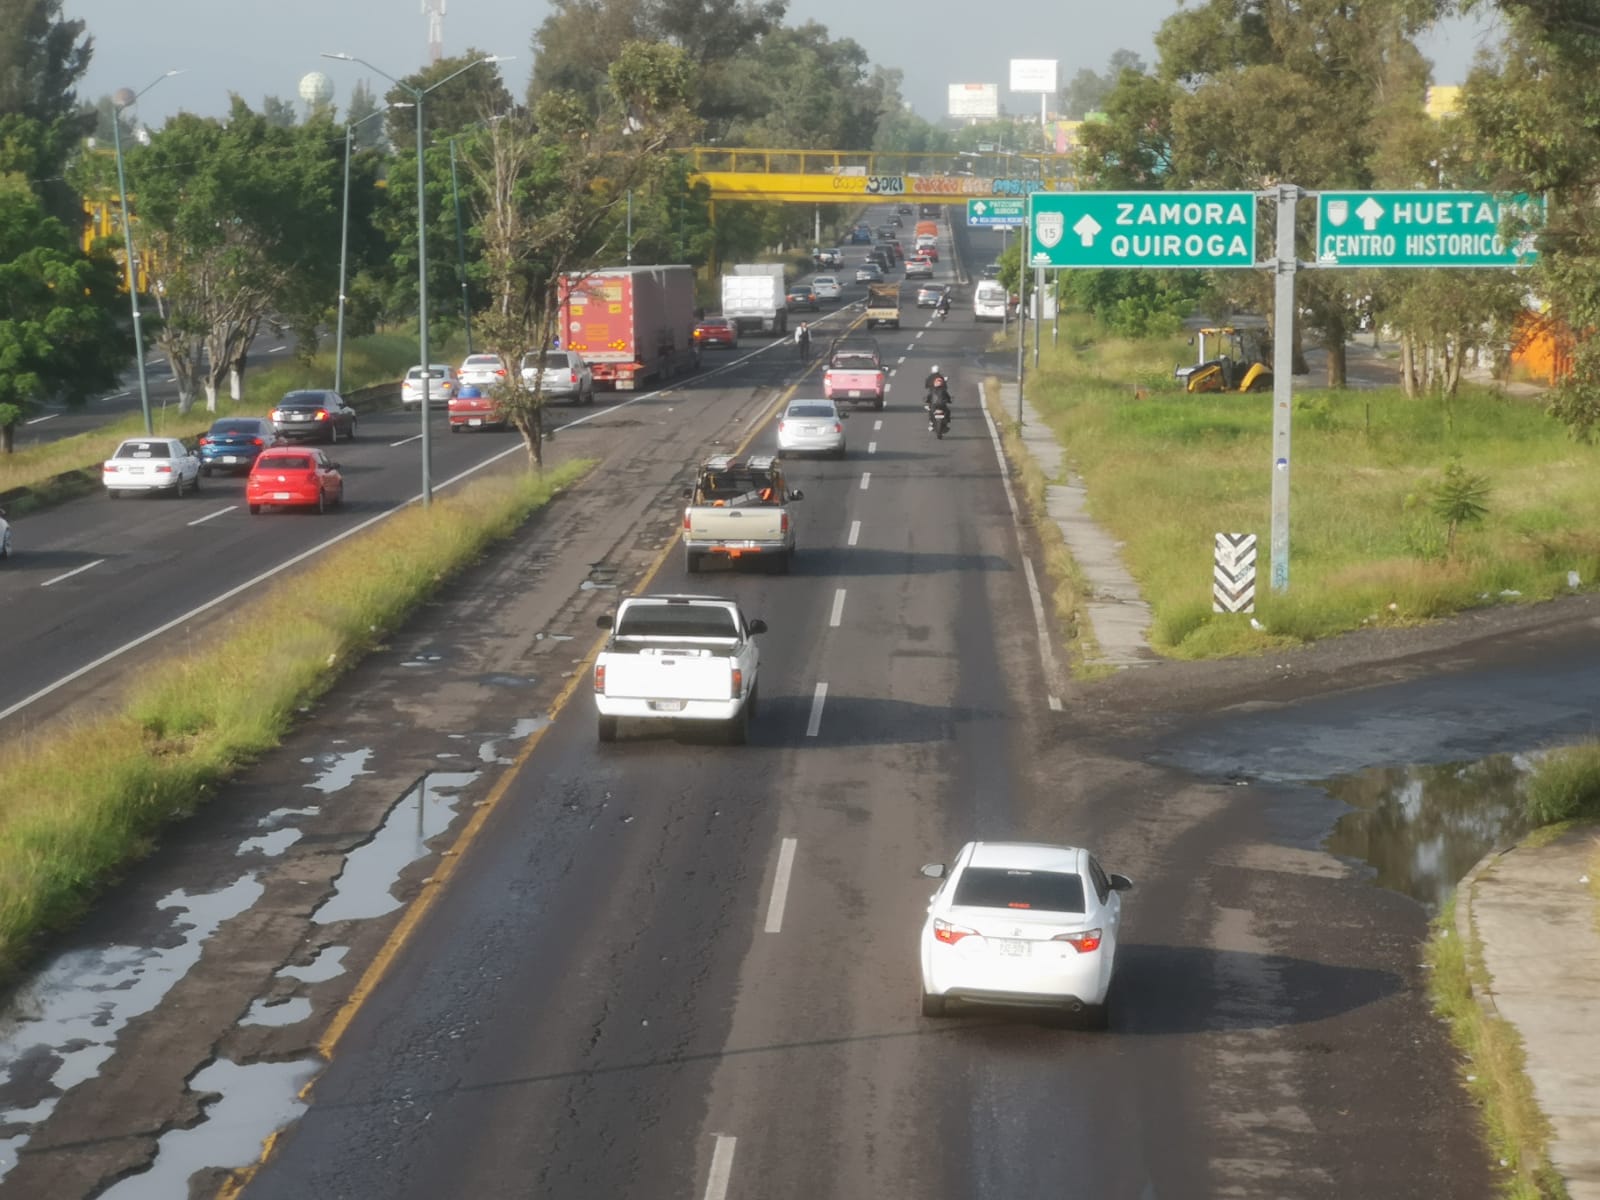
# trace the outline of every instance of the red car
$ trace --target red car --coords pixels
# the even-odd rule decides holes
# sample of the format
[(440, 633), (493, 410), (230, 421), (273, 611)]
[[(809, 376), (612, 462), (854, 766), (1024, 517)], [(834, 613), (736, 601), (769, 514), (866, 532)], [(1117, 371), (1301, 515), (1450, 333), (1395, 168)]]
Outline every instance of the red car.
[(508, 414), (491, 398), (484, 395), (474, 386), (468, 385), (449, 400), (448, 409), (449, 429), (453, 433), (472, 428), (506, 428), (509, 422)]
[(713, 316), (706, 318), (696, 323), (693, 332), (694, 341), (701, 346), (721, 345), (736, 350), (738, 343), (737, 331), (730, 318)]
[(339, 465), (329, 459), (323, 451), (308, 447), (275, 447), (263, 450), (257, 457), (247, 479), (246, 496), (249, 513), (258, 515), (264, 507), (316, 507), (319, 513), (343, 501), (343, 485)]

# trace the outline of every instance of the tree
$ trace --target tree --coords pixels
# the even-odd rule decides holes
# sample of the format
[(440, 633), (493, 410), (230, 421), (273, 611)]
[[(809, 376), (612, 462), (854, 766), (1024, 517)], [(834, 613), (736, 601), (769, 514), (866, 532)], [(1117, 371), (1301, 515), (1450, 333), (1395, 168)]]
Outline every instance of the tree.
[(263, 97), (261, 111), (262, 120), (268, 125), (274, 128), (287, 129), (297, 124), (297, 115), (294, 103), (277, 96), (269, 94)]
[(181, 113), (127, 159), (131, 192), (139, 197), (139, 217), (160, 263), (155, 296), (163, 324), (157, 343), (168, 356), (179, 386), (181, 412), (193, 406), (197, 385), (204, 388), (208, 410), (215, 410), (218, 389), (226, 382), (237, 400), (246, 349), (270, 316), (292, 323), (300, 337), (315, 339), (315, 324), (332, 298), (337, 270), (343, 140), (325, 117), (288, 129), (273, 126), (236, 96), (226, 122)]
[(11, 453), (16, 425), (37, 402), (53, 397), (79, 403), (92, 392), (111, 386), (131, 352), (131, 335), (118, 326), (117, 264), (108, 254), (82, 255), (71, 232), (47, 212), (26, 182), (16, 175), (0, 175), (0, 450)]
[(621, 46), (646, 36), (648, 0), (553, 0), (550, 14), (535, 31), (531, 39), (535, 62), (528, 89), (529, 106), (549, 92), (561, 92), (574, 98), (592, 114), (597, 116), (607, 97), (610, 65)]
[(49, 213), (69, 226), (80, 218), (78, 197), (63, 180), (64, 169), (81, 139), (94, 129), (94, 116), (81, 107), (75, 89), (88, 67), (93, 48), (83, 21), (61, 19), (61, 0), (14, 0), (0, 5), (0, 173), (14, 172), (31, 181)]
[(391, 107), (385, 122), (390, 144), (395, 147), (416, 146), (416, 115), (412, 107), (414, 96), (407, 88), (425, 91), (437, 87), (424, 99), (423, 116), (424, 139), (432, 141), (447, 138), (490, 116), (512, 111), (514, 101), (505, 86), (497, 63), (481, 61), (490, 56), (480, 50), (469, 47), (462, 55), (444, 58), (402, 79), (406, 87), (391, 87), (384, 98)]
[(1124, 71), (1131, 71), (1142, 76), (1149, 69), (1138, 54), (1125, 49), (1119, 49), (1112, 54), (1108, 68), (1103, 74), (1085, 68), (1078, 71), (1062, 91), (1060, 101), (1063, 113), (1070, 119), (1083, 119), (1088, 113), (1100, 111), (1106, 99), (1118, 83)]
[(369, 119), (379, 111), (378, 101), (370, 85), (364, 80), (359, 80), (352, 89), (343, 121), (344, 125), (354, 127), (353, 142), (355, 150), (372, 150), (383, 143), (383, 130), (380, 122)]
[(525, 442), (531, 469), (542, 469), (542, 370), (556, 321), (559, 281), (617, 255), (617, 216), (630, 189), (641, 189), (678, 169), (670, 152), (687, 142), (696, 125), (688, 107), (696, 76), (684, 52), (660, 43), (630, 42), (621, 48), (609, 71), (607, 98), (598, 117), (591, 116), (585, 98), (555, 91), (541, 96), (530, 118), (519, 115), (491, 123), (466, 145), (465, 161), (474, 181), (492, 305), (478, 322), (485, 342), (509, 365), (519, 364), (533, 350), (539, 368), (530, 389), (513, 370), (496, 393)]

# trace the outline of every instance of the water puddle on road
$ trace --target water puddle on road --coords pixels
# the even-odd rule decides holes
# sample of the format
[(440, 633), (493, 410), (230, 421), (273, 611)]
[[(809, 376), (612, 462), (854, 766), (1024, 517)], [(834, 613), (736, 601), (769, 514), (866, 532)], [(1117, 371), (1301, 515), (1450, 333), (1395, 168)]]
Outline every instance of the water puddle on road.
[(515, 743), (521, 743), (538, 731), (548, 726), (550, 722), (547, 717), (519, 719), (513, 726), (509, 735), (489, 739), (482, 742), (478, 750), (479, 761), (487, 765), (510, 765), (515, 761), (514, 757), (507, 757), (500, 753), (500, 744), (507, 741)]
[(319, 764), (322, 768), (315, 779), (304, 787), (329, 794), (342, 790), (351, 785), (356, 777), (372, 773), (365, 769), (366, 763), (373, 753), (371, 749), (363, 749), (319, 755), (301, 760), (308, 764)]
[(455, 815), (460, 791), (477, 779), (479, 772), (429, 772), (396, 803), (372, 838), (351, 851), (336, 882), (334, 893), (311, 915), (314, 923), (324, 925), (343, 920), (372, 918), (391, 912), (402, 904), (390, 891), (405, 867), (429, 853), (428, 842), (447, 828)]
[(1539, 754), (1504, 754), (1468, 763), (1375, 768), (1318, 785), (1354, 810), (1340, 817), (1323, 845), (1330, 853), (1364, 861), (1375, 869), (1377, 884), (1413, 897), (1434, 913), (1447, 901), (1460, 879), (1488, 852), (1516, 841), (1529, 828), (1522, 814), (1522, 787)]
[(101, 1194), (100, 1200), (165, 1200), (189, 1194), (188, 1181), (195, 1172), (208, 1168), (244, 1167), (258, 1160), (265, 1137), (295, 1119), (304, 1106), (299, 1091), (323, 1067), (319, 1060), (256, 1063), (246, 1066), (218, 1058), (196, 1073), (189, 1085), (192, 1092), (217, 1097), (205, 1106), (203, 1119), (193, 1127), (170, 1130), (159, 1139), (155, 1157), (149, 1170), (125, 1178)]
[(239, 1024), (249, 1026), (286, 1027), (308, 1019), (312, 1014), (312, 1004), (309, 998), (293, 997), (286, 999), (271, 1000), (257, 999), (240, 1019)]
[(16, 1152), (27, 1140), (28, 1128), (46, 1119), (63, 1093), (95, 1075), (115, 1051), (117, 1038), (129, 1021), (154, 1009), (199, 960), (206, 943), (222, 923), (252, 907), (265, 889), (252, 873), (215, 892), (190, 894), (180, 889), (162, 898), (155, 907), (172, 912), (170, 928), (158, 947), (106, 946), (75, 949), (59, 954), (23, 986), (0, 1018), (0, 1131), (0, 1180), (16, 1163)]
[(330, 980), (344, 973), (343, 959), (348, 954), (348, 946), (327, 946), (320, 950), (310, 963), (302, 966), (292, 964), (281, 968), (276, 972), (277, 976), (292, 978), (304, 983), (316, 983)]

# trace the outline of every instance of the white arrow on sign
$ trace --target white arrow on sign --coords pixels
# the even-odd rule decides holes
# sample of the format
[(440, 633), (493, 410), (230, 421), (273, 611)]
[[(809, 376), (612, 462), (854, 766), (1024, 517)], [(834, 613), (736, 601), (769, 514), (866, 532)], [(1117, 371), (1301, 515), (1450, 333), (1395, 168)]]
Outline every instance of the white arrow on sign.
[(1377, 222), (1385, 213), (1385, 208), (1373, 198), (1368, 196), (1356, 210), (1357, 216), (1361, 218), (1367, 232), (1374, 232)]
[(982, 201), (976, 201), (973, 205), (973, 210), (976, 215), (980, 217), (984, 215), (988, 210), (987, 205)]
[(1078, 234), (1084, 247), (1091, 247), (1097, 234), (1102, 230), (1102, 226), (1091, 215), (1086, 212), (1073, 227), (1073, 231)]

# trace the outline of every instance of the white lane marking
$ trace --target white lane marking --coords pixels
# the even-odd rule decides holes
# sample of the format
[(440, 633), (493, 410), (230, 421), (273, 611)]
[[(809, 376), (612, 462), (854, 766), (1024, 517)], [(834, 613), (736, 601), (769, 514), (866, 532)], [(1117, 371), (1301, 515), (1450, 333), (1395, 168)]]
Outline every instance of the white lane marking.
[(131, 390), (127, 390), (112, 395), (105, 398), (110, 399), (117, 399), (126, 398), (132, 395)]
[(874, 432), (882, 430), (883, 421), (879, 419), (875, 420), (873, 428)]
[(420, 441), (421, 435), (416, 434), (401, 440), (389, 443), (391, 448), (403, 446), (415, 441)]
[(915, 335), (916, 339), (921, 339), (924, 335), (925, 331), (918, 331)]
[(103, 563), (106, 559), (98, 559), (63, 574), (41, 583), (40, 587), (48, 587), (89, 570)]
[(860, 486), (861, 490), (868, 490), (871, 472), (864, 472), (861, 478)]
[(877, 444), (875, 440), (868, 443), (868, 453), (872, 454), (876, 452)]
[(897, 368), (891, 368), (888, 374), (888, 378), (893, 378), (897, 373)]
[[(198, 616), (229, 601), (262, 583), (385, 520), (422, 499), (418, 494), (347, 529), (234, 587), (63, 676), (19, 701), (0, 711), (0, 722), (56, 691)], [(454, 485), (507, 457), (526, 452), (519, 442), (434, 485), (436, 493)]]
[(846, 589), (841, 588), (836, 589), (829, 622), (830, 627), (839, 627), (841, 623), (843, 608), (846, 596)]
[(886, 383), (884, 389), (886, 394), (892, 390), (892, 384)]
[(765, 923), (765, 933), (780, 933), (786, 904), (787, 892), (789, 888), (797, 843), (796, 838), (782, 838), (780, 851)]
[(827, 682), (819, 682), (816, 686), (806, 732), (806, 737), (814, 737), (818, 736), (822, 714), (828, 687)]
[(902, 356), (897, 359), (897, 365), (903, 365), (907, 360), (906, 356)]
[(726, 1200), (737, 1139), (733, 1136), (717, 1134), (715, 1138), (715, 1146), (706, 1189), (704, 1195), (704, 1200)]
[(186, 523), (190, 526), (196, 526), (202, 524), (222, 515), (236, 510), (238, 505), (230, 505), (204, 516)]
[(861, 528), (861, 522), (857, 520), (852, 521), (847, 541), (847, 546), (856, 546)]
[(1019, 509), (1013, 493), (1013, 483), (996, 424), (987, 406), (984, 383), (979, 383), (979, 402), (996, 454), (1008, 504), (1013, 518), (1014, 530), (1023, 564), (1035, 620), (1041, 659), (1044, 668), (1048, 707), (1053, 711), (1062, 711), (1062, 701), (1050, 690), (1056, 678), (1054, 656), (1043, 604), (1034, 569), (1023, 542)]
[(286, 351), (289, 347), (286, 345), (279, 345), (271, 348), (268, 352), (271, 353), (277, 353)]
[(26, 425), (35, 425), (50, 420), (55, 419), (61, 415), (61, 413), (52, 413), (45, 415), (30, 419), (25, 422)]

